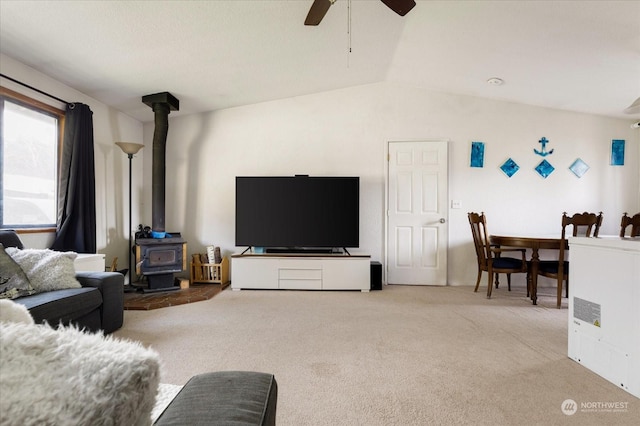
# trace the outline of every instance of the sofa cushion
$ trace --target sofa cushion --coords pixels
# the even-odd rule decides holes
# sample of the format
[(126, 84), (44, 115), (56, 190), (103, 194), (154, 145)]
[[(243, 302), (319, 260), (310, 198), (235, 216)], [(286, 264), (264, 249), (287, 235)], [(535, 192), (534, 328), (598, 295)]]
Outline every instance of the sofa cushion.
[(33, 288), (38, 293), (62, 289), (73, 288), (80, 288), (81, 286), (75, 277), (74, 259), (77, 257), (77, 253), (71, 252), (60, 252), (48, 249), (19, 249), (11, 247), (5, 250), (20, 266), (23, 269)]
[(14, 299), (19, 297), (26, 296), (33, 294), (35, 291), (22, 268), (20, 266), (10, 255), (6, 253), (4, 246), (0, 243), (0, 298)]
[(91, 288), (68, 289), (59, 290), (35, 294), (30, 296), (16, 299), (13, 301), (24, 305), (29, 310), (34, 319), (38, 323), (47, 322), (52, 326), (56, 326), (60, 323), (67, 324), (84, 316), (93, 311), (98, 311), (102, 304), (102, 296), (98, 288)]
[(159, 356), (155, 351), (145, 348), (140, 343), (121, 340), (99, 334), (88, 334), (74, 328), (53, 329), (47, 326), (0, 322), (0, 357), (2, 364), (0, 371), (0, 410), (2, 417), (17, 425), (148, 425), (159, 382)]

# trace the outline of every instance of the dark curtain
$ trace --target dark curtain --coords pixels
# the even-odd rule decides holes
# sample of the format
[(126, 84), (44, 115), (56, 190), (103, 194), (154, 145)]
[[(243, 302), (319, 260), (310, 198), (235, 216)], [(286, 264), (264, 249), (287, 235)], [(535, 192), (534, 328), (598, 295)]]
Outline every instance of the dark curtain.
[(80, 253), (96, 253), (96, 225), (94, 151), (94, 144), (92, 112), (87, 105), (79, 103), (67, 104), (65, 119), (65, 123), (58, 192), (58, 220), (55, 240), (51, 248), (60, 251), (74, 251)]

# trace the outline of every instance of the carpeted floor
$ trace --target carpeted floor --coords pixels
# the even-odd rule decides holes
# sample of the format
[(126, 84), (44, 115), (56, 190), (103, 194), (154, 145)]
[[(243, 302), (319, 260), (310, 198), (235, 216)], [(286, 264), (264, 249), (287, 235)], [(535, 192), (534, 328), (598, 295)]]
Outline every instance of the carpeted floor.
[(124, 310), (149, 310), (174, 306), (207, 300), (212, 298), (223, 290), (220, 285), (212, 284), (194, 284), (188, 288), (164, 292), (149, 293), (133, 292), (124, 294)]
[[(564, 298), (562, 309), (555, 309), (555, 288), (540, 289), (538, 306), (533, 306), (522, 288), (494, 290), (492, 299), (488, 300), (483, 292), (474, 293), (472, 287), (432, 287), (384, 286), (383, 290), (367, 293), (344, 291), (291, 291), (261, 290), (225, 291), (208, 301), (152, 311), (125, 311), (125, 324), (114, 336), (139, 341), (159, 352), (163, 362), (162, 382), (182, 385), (193, 375), (209, 371), (242, 370), (270, 372), (275, 375), (279, 387), (277, 417), (279, 426), (320, 426), (525, 425), (636, 425), (640, 414), (640, 400), (567, 357), (568, 308)], [(565, 400), (577, 402), (578, 412), (570, 416), (561, 412)], [(622, 410), (590, 409), (600, 403), (620, 403)]]

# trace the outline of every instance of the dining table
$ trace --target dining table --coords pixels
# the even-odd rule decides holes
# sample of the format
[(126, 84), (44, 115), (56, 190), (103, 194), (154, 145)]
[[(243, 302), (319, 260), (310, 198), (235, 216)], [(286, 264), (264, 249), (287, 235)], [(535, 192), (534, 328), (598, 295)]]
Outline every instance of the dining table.
[[(539, 263), (539, 250), (543, 249), (556, 250), (560, 250), (563, 239), (554, 235), (523, 235), (519, 236), (515, 235), (490, 235), (490, 243), (502, 247), (509, 247), (531, 249), (530, 269), (529, 273), (531, 280), (530, 296), (534, 305), (537, 305), (537, 282)], [(565, 242), (565, 251), (569, 248), (567, 239)]]

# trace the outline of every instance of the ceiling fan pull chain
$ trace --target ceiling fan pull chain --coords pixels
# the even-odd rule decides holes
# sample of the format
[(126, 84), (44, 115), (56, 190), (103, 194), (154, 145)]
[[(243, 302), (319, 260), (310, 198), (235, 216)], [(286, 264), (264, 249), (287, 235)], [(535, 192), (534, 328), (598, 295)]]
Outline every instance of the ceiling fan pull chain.
[(349, 68), (350, 64), (350, 55), (352, 51), (351, 36), (351, 0), (348, 0), (347, 6), (348, 10), (347, 16), (348, 20), (347, 25), (348, 42), (347, 63), (347, 68)]

